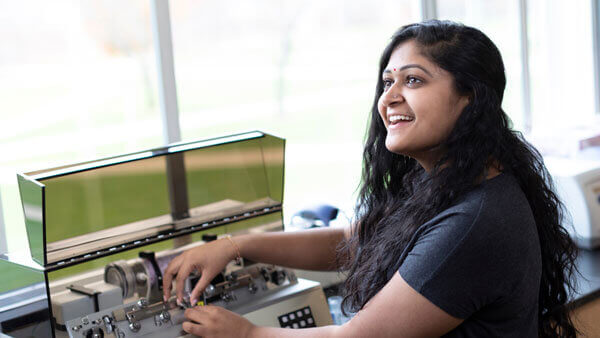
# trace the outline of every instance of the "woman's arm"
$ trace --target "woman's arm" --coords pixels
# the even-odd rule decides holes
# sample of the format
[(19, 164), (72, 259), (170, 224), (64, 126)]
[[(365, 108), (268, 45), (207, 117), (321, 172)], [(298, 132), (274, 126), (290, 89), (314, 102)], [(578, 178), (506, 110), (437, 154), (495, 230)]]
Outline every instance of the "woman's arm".
[(183, 328), (186, 332), (205, 337), (229, 337), (234, 336), (252, 338), (256, 337), (291, 338), (308, 337), (312, 338), (327, 337), (434, 337), (443, 335), (458, 326), (463, 320), (450, 315), (432, 303), (406, 283), (399, 273), (396, 273), (383, 289), (378, 292), (350, 321), (341, 326), (330, 326), (302, 329), (289, 329), (254, 326), (246, 319), (232, 312), (216, 306), (198, 307), (186, 310), (185, 316), (190, 321), (183, 323)]
[(253, 327), (250, 331), (248, 337), (435, 337), (443, 335), (459, 325), (463, 320), (450, 315), (432, 303), (407, 284), (398, 272), (393, 277), (380, 292), (375, 295), (350, 321), (339, 327), (331, 326), (303, 330), (296, 330), (261, 327)]
[(173, 259), (163, 273), (163, 295), (165, 300), (171, 296), (172, 281), (175, 279), (177, 296), (178, 301), (182, 301), (184, 296), (183, 288), (186, 280), (193, 271), (200, 273), (201, 277), (190, 294), (190, 300), (194, 303), (210, 282), (225, 266), (239, 254), (244, 257), (254, 261), (273, 264), (295, 268), (321, 270), (335, 270), (338, 266), (336, 258), (336, 248), (343, 238), (345, 232), (343, 228), (325, 228), (286, 233), (267, 233), (243, 235), (228, 239), (224, 238), (204, 244), (188, 250)]
[(321, 228), (292, 232), (280, 232), (252, 234), (237, 236), (232, 238), (239, 247), (241, 256), (253, 261), (300, 269), (315, 270), (335, 270), (340, 267), (336, 258), (338, 246), (348, 232), (345, 228)]

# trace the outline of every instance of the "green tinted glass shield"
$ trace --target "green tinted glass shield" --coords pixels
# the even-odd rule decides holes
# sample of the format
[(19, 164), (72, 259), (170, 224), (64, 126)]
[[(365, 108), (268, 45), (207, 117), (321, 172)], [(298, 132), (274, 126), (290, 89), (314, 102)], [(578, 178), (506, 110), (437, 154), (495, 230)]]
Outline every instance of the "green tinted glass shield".
[[(22, 195), (38, 185), (36, 193), (38, 200), (27, 203), (42, 206), (43, 213), (30, 213), (45, 222), (46, 264), (72, 264), (113, 253), (150, 243), (199, 230), (194, 228), (216, 227), (281, 210), (283, 194), (284, 139), (257, 132), (182, 144), (133, 154), (30, 173), (35, 182), (23, 181)], [(43, 255), (43, 238), (34, 233), (30, 238), (38, 256)], [(35, 218), (30, 217), (27, 229), (44, 229), (34, 227)], [(44, 187), (45, 196), (39, 194), (40, 187)]]
[(45, 265), (45, 258), (44, 217), (44, 186), (41, 184), (24, 175), (20, 174), (17, 176), (27, 235), (32, 258), (41, 265)]

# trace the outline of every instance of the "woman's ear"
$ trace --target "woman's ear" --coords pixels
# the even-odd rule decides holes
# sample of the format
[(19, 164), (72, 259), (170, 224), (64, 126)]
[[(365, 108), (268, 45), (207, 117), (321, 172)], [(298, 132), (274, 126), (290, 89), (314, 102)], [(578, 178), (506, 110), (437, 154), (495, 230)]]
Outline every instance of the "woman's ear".
[(464, 95), (459, 97), (458, 104), (461, 108), (460, 111), (461, 111), (472, 101), (471, 96), (472, 95)]

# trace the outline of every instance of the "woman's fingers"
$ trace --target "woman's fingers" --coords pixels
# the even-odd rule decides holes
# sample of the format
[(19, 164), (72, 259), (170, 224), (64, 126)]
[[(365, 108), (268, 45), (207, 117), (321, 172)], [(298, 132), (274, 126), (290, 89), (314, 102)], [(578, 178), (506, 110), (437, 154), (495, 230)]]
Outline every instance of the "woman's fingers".
[(169, 299), (171, 295), (171, 290), (173, 277), (178, 274), (177, 273), (183, 260), (182, 255), (179, 255), (170, 262), (167, 268), (163, 274), (163, 297), (165, 301)]
[(200, 336), (206, 335), (207, 326), (208, 322), (208, 313), (204, 307), (193, 307), (185, 310), (184, 314), (186, 319), (190, 321), (183, 322), (183, 329), (187, 332), (195, 335)]
[(177, 300), (180, 304), (181, 303), (183, 299), (184, 294), (183, 296), (184, 291), (185, 281), (191, 272), (193, 268), (192, 265), (183, 263), (182, 265), (177, 273), (176, 280), (176, 288)]
[(209, 271), (203, 271), (200, 279), (195, 286), (190, 295), (190, 299), (192, 306), (196, 305), (199, 299), (201, 294), (208, 285), (210, 283), (212, 276), (207, 272)]
[(191, 322), (183, 322), (182, 327), (184, 331), (190, 334), (201, 337), (206, 336), (205, 332), (205, 328), (203, 326), (199, 324), (195, 324)]
[(185, 318), (196, 323), (201, 324), (207, 324), (207, 319), (209, 314), (210, 306), (197, 306), (195, 307), (189, 308), (185, 310), (184, 314)]
[(184, 322), (183, 327), (185, 331), (191, 333), (205, 337), (240, 337), (247, 336), (252, 329), (253, 325), (250, 321), (235, 313), (217, 306), (208, 305), (186, 309), (184, 316), (189, 321)]

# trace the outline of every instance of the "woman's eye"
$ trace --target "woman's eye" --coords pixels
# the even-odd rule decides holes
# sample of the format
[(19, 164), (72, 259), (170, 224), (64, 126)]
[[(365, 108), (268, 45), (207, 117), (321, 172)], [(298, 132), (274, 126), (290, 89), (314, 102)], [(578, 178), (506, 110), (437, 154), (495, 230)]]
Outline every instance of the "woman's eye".
[(393, 81), (389, 80), (384, 79), (383, 82), (384, 88), (388, 88), (391, 87), (392, 83), (392, 82)]
[(408, 76), (406, 79), (406, 84), (409, 86), (413, 86), (421, 84), (423, 82), (420, 79), (413, 76)]

